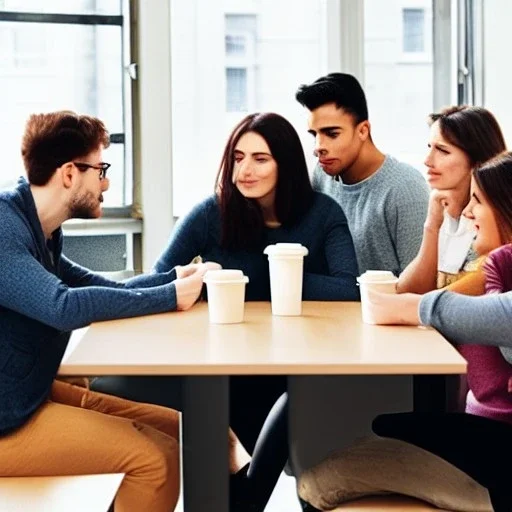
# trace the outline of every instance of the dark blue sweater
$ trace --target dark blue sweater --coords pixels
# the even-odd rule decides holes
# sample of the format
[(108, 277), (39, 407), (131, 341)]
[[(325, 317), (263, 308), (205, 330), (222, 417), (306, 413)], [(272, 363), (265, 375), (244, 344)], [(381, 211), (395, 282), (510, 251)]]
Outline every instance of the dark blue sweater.
[(168, 311), (176, 308), (176, 287), (171, 282), (175, 277), (174, 271), (159, 275), (139, 276), (123, 283), (112, 282), (73, 263), (62, 255), (62, 232), (60, 228), (53, 233), (51, 240), (45, 240), (29, 185), (21, 178), (18, 187), (13, 191), (0, 193), (0, 238), (2, 246), (0, 253), (0, 434), (21, 426), (47, 398), (68, 342), (71, 330), (85, 326), (92, 322)]
[(354, 247), (345, 217), (339, 205), (332, 198), (320, 193), (315, 193), (313, 204), (307, 214), (292, 227), (266, 228), (264, 244), (257, 250), (227, 250), (220, 246), (221, 228), (220, 209), (217, 202), (216, 196), (212, 196), (195, 206), (190, 213), (179, 221), (172, 233), (168, 246), (155, 265), (156, 272), (164, 272), (178, 265), (188, 264), (195, 256), (200, 255), (204, 260), (217, 262), (225, 268), (240, 269), (249, 277), (246, 293), (246, 300), (270, 300), (270, 290), (268, 260), (262, 251), (266, 245), (281, 242), (300, 243), (308, 248), (309, 254), (304, 259), (303, 300), (359, 300), (359, 291), (355, 281), (358, 271)]

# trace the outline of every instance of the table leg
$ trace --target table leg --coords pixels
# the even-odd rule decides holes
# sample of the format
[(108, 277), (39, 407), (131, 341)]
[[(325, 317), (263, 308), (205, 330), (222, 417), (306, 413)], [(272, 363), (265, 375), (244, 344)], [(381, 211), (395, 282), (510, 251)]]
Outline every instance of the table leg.
[(217, 512), (229, 512), (229, 474), (228, 457), (229, 377), (207, 376), (185, 377), (183, 385), (183, 488), (184, 511), (189, 512), (203, 512), (210, 510)]

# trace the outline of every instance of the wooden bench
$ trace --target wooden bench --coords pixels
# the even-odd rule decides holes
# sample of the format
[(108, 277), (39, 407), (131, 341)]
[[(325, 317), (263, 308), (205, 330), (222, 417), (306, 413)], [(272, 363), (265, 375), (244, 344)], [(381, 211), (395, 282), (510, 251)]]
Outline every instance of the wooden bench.
[(440, 509), (421, 501), (415, 499), (399, 496), (383, 496), (379, 497), (370, 497), (348, 502), (329, 512), (379, 512), (384, 511), (407, 512), (423, 512), (434, 511), (441, 512)]
[(124, 474), (102, 474), (98, 475), (61, 476), (47, 477), (0, 477), (0, 512), (107, 512), (123, 479)]

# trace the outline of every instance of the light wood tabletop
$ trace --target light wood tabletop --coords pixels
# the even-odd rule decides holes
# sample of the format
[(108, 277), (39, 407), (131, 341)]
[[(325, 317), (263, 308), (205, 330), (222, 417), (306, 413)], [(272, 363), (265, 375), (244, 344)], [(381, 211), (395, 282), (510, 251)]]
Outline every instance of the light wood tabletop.
[(186, 311), (97, 323), (91, 326), (73, 351), (62, 364), (59, 373), (63, 375), (190, 375), (285, 374), (291, 375), (412, 374), (458, 374), (466, 372), (466, 362), (452, 346), (435, 330), (420, 327), (398, 326), (374, 326), (361, 323), (360, 302), (304, 302), (302, 317), (282, 317), (272, 316), (269, 302), (248, 302), (245, 306), (245, 322), (240, 324), (218, 325), (209, 323), (207, 304), (201, 303)]

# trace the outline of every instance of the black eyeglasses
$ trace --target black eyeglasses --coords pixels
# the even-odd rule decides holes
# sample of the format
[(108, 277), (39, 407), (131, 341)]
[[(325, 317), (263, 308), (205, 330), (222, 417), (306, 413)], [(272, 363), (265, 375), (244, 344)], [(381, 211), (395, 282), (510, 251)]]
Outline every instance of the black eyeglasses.
[(103, 162), (97, 165), (94, 165), (85, 163), (77, 162), (73, 162), (73, 163), (80, 171), (84, 172), (91, 168), (95, 169), (99, 171), (99, 176), (100, 180), (102, 180), (106, 177), (107, 171), (111, 166), (111, 164)]

